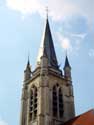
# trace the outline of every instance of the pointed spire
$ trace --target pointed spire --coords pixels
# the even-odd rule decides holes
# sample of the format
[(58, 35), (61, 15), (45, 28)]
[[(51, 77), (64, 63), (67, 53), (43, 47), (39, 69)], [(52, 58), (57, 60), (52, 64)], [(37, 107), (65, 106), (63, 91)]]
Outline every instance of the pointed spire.
[(67, 50), (66, 52), (66, 57), (65, 62), (64, 69), (67, 67), (71, 68), (71, 66), (70, 66), (67, 54)]
[(39, 66), (41, 61), (40, 59), (43, 55), (47, 55), (46, 56), (48, 59), (48, 65), (56, 69), (58, 69), (59, 68), (57, 60), (55, 51), (53, 42), (51, 33), (48, 19), (48, 10), (47, 12), (47, 16), (45, 29), (43, 35), (43, 37), (40, 49), (37, 61), (37, 63)]
[(31, 68), (29, 59), (29, 55), (28, 58), (28, 59), (25, 71), (24, 72), (24, 81), (29, 80), (31, 77)]
[(67, 54), (66, 52), (66, 56), (64, 68), (64, 77), (68, 79), (69, 80), (71, 80), (71, 67), (69, 63), (68, 56), (67, 58)]
[(27, 69), (31, 70), (30, 65), (29, 55), (28, 54), (28, 59), (26, 69)]

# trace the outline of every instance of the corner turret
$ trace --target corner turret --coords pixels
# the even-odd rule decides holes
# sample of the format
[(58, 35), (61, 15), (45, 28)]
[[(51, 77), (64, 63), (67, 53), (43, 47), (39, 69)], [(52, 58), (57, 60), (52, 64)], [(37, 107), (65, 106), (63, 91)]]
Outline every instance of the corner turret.
[(31, 68), (29, 58), (28, 59), (28, 60), (26, 68), (24, 71), (24, 81), (26, 81), (30, 79), (31, 77)]
[(69, 63), (69, 61), (67, 55), (66, 56), (64, 68), (64, 76), (66, 79), (71, 80), (71, 67)]

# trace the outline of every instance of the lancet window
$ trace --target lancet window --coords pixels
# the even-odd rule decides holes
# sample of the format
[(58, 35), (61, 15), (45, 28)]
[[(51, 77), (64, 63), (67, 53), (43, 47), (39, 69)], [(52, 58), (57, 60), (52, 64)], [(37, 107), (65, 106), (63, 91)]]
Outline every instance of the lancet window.
[(53, 117), (58, 118), (58, 117), (61, 118), (63, 117), (63, 99), (62, 90), (59, 86), (58, 84), (53, 87), (52, 96), (53, 100), (52, 98), (53, 103), (52, 101), (52, 106), (53, 112), (52, 110), (53, 114)]
[(37, 115), (37, 100), (38, 102), (37, 97), (37, 88), (35, 86), (31, 88), (30, 97), (30, 110), (29, 108), (30, 115), (30, 119), (31, 121), (35, 119), (36, 119)]

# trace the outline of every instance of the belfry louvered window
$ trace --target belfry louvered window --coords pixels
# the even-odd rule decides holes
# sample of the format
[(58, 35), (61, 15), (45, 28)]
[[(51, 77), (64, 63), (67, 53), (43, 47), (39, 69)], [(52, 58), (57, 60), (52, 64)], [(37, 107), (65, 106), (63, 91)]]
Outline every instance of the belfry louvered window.
[(37, 115), (37, 88), (35, 86), (31, 89), (30, 98), (30, 112), (29, 110), (30, 114), (30, 119), (31, 121), (35, 119), (36, 119)]
[(54, 86), (53, 89), (52, 95), (53, 99), (52, 105), (53, 113), (53, 117), (60, 118), (64, 117), (63, 116), (63, 98), (62, 91), (58, 84)]

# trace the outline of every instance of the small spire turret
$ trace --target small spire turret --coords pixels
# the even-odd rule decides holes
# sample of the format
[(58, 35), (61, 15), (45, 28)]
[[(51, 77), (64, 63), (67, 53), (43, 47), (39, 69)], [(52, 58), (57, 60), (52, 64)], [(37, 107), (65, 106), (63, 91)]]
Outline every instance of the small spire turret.
[(24, 72), (24, 81), (29, 80), (31, 77), (31, 68), (29, 58), (28, 56), (28, 60), (26, 68)]
[(64, 77), (68, 79), (69, 80), (71, 80), (71, 67), (69, 63), (69, 61), (66, 53), (66, 56), (64, 68)]
[(69, 63), (69, 61), (67, 55), (66, 56), (65, 62), (64, 69), (67, 67), (71, 69), (71, 67)]

